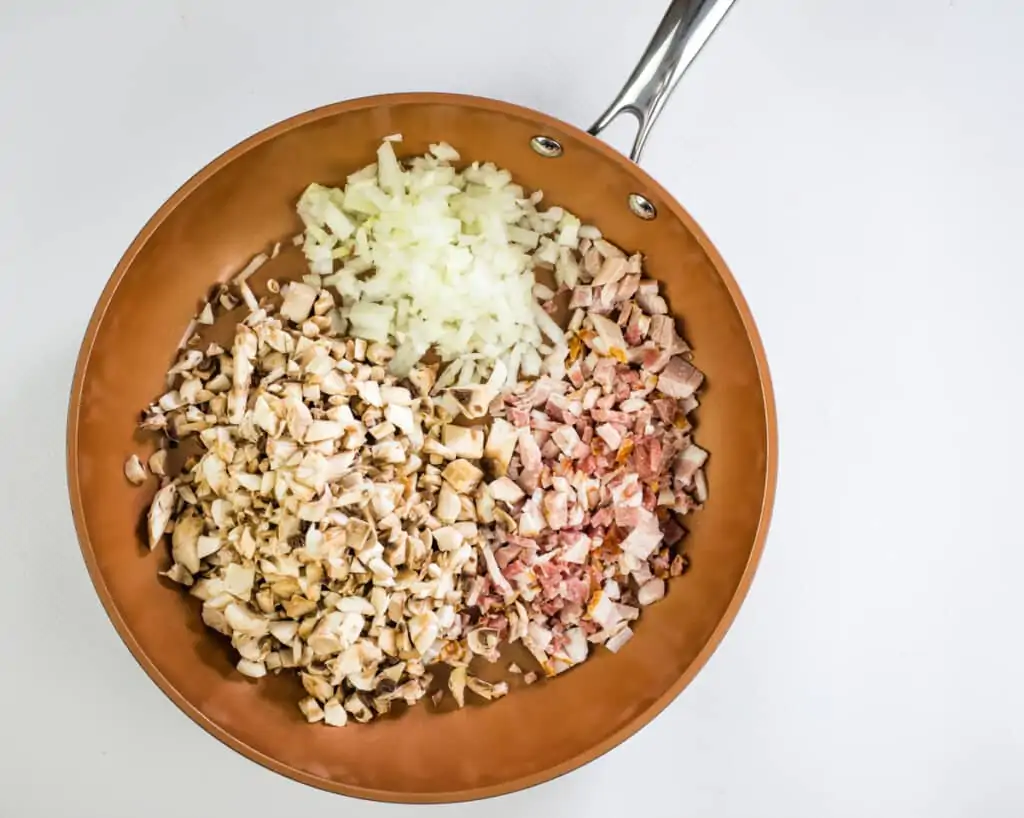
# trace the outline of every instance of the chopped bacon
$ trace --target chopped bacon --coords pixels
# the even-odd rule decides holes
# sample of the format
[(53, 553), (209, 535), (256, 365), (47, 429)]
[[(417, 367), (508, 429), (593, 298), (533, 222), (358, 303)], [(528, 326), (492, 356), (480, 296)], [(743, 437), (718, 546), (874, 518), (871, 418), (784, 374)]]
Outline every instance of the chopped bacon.
[(571, 577), (565, 580), (565, 596), (568, 601), (582, 604), (586, 602), (590, 595), (590, 582), (585, 579), (581, 579), (577, 577)]
[(629, 314), (628, 321), (624, 332), (624, 336), (627, 342), (631, 347), (635, 347), (641, 344), (643, 340), (643, 333), (641, 320), (644, 314), (638, 309), (632, 309)]
[(641, 280), (636, 295), (636, 299), (638, 303), (645, 312), (650, 315), (666, 314), (668, 310), (667, 304), (663, 297), (658, 294), (659, 289), (657, 281), (649, 280)]
[(582, 365), (577, 359), (567, 370), (567, 376), (574, 387), (579, 388), (583, 386), (585, 382), (585, 377)]
[(667, 397), (681, 399), (690, 397), (699, 388), (703, 381), (703, 374), (689, 363), (679, 356), (673, 356), (659, 377), (657, 387)]
[(542, 411), (534, 410), (530, 416), (530, 425), (533, 429), (544, 432), (553, 432), (558, 428), (558, 424)]
[(620, 528), (627, 529), (635, 528), (639, 524), (641, 509), (638, 507), (622, 506), (617, 506), (614, 511), (616, 525)]
[(602, 358), (595, 367), (591, 377), (597, 385), (601, 387), (606, 394), (613, 391), (615, 379), (615, 369), (616, 363), (614, 359), (608, 358)]
[(633, 422), (634, 418), (627, 413), (599, 408), (595, 408), (591, 413), (594, 420), (599, 423), (616, 423), (629, 424)]
[(594, 300), (593, 293), (593, 287), (586, 285), (577, 285), (573, 291), (569, 304), (569, 309), (586, 308), (592, 306)]
[(622, 379), (616, 379), (614, 384), (613, 393), (618, 401), (623, 401), (629, 398), (631, 392), (631, 388), (629, 383)]
[(662, 528), (665, 534), (665, 541), (667, 545), (672, 546), (678, 543), (683, 537), (685, 533), (685, 529), (680, 525), (673, 515), (669, 514), (667, 518), (663, 523)]
[(530, 414), (529, 410), (511, 406), (506, 410), (507, 418), (513, 425), (520, 427), (528, 427), (530, 423)]
[(670, 425), (674, 423), (678, 408), (678, 403), (674, 400), (667, 398), (661, 398), (653, 401), (653, 407), (659, 418), (663, 423)]
[(619, 284), (616, 296), (616, 300), (620, 302), (629, 300), (636, 294), (639, 286), (640, 279), (640, 275), (626, 275)]
[(611, 507), (605, 506), (591, 515), (590, 524), (596, 528), (602, 528), (608, 526), (612, 521), (614, 512)]
[(567, 526), (568, 519), (568, 498), (566, 492), (555, 490), (546, 492), (542, 502), (545, 517), (550, 528), (557, 531)]
[(495, 550), (495, 558), (500, 568), (504, 571), (509, 565), (514, 560), (522, 553), (522, 548), (517, 545), (506, 545)]
[(517, 449), (522, 466), (518, 481), (520, 486), (527, 492), (531, 492), (536, 488), (542, 465), (541, 451), (534, 437), (528, 428), (519, 428)]
[(636, 442), (634, 452), (634, 464), (640, 479), (645, 481), (657, 478), (662, 470), (662, 446), (660, 440), (653, 435)]
[(697, 470), (703, 466), (707, 459), (708, 453), (693, 443), (676, 458), (673, 470), (673, 476), (682, 486), (689, 486)]
[(663, 370), (671, 360), (671, 355), (668, 351), (648, 343), (637, 349), (642, 350), (640, 358), (641, 365), (646, 372), (657, 374)]
[(694, 395), (704, 378), (683, 355), (688, 351), (655, 281), (640, 279), (640, 256), (626, 257), (606, 240), (583, 241), (582, 280), (590, 283), (571, 288), (570, 307), (577, 310), (565, 349), (553, 351), (558, 365), (533, 382), (519, 384), (491, 412), (516, 427), (516, 440), (502, 493), (515, 483), (526, 494), (512, 502), (498, 500), (513, 516), (512, 532), (500, 528), (481, 549), (480, 576), (465, 585), (477, 605), (462, 624), (467, 628), (490, 622), (517, 637), (549, 671), (557, 674), (587, 657), (587, 641), (621, 648), (633, 632), (625, 625), (639, 616), (640, 607), (661, 598), (666, 578), (682, 572), (686, 561), (673, 550), (686, 533), (678, 517), (700, 507), (707, 491), (702, 471), (708, 454), (691, 442), (686, 414), (698, 404)]

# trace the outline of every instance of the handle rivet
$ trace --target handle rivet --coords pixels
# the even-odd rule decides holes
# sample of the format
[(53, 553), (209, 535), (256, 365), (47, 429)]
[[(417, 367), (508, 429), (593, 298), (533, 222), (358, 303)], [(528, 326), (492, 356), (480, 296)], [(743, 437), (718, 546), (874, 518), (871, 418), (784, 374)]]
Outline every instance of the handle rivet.
[(563, 155), (563, 148), (560, 142), (548, 136), (539, 135), (532, 138), (530, 141), (531, 148), (540, 155), (546, 158), (555, 158)]
[(628, 199), (629, 207), (633, 214), (644, 220), (652, 220), (656, 218), (657, 214), (657, 208), (647, 198), (640, 194), (636, 193), (630, 193)]

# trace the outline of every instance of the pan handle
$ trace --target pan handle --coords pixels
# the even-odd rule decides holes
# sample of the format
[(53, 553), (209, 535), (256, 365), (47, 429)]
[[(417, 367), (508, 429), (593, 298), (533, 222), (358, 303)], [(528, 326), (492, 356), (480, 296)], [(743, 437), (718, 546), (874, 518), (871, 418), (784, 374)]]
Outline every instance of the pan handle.
[(638, 162), (649, 133), (662, 108), (680, 79), (732, 5), (735, 0), (673, 0), (647, 48), (629, 79), (610, 106), (589, 130), (590, 134), (597, 136), (621, 113), (631, 113), (638, 121), (638, 129), (630, 154), (632, 161)]

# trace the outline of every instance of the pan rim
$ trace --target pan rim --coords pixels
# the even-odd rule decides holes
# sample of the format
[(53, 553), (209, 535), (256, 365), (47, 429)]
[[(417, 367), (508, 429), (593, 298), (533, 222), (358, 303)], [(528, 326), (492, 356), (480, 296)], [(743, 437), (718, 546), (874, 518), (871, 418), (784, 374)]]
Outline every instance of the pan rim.
[[(703, 230), (675, 198), (636, 164), (604, 142), (573, 125), (533, 109), (484, 97), (451, 93), (413, 92), (362, 97), (315, 108), (275, 123), (230, 148), (200, 169), (171, 195), (141, 229), (115, 266), (92, 312), (78, 354), (69, 398), (66, 444), (67, 481), (77, 539), (93, 586), (107, 615), (122, 641), (145, 673), (185, 715), (224, 745), (266, 768), (308, 786), (361, 799), (395, 803), (454, 803), (488, 798), (523, 790), (556, 778), (581, 767), (610, 751), (647, 725), (683, 691), (706, 664), (730, 628), (748, 592), (763, 552), (771, 519), (777, 483), (778, 439), (776, 405), (765, 349), (749, 307), (725, 261)], [(139, 252), (174, 210), (215, 173), (248, 152), (285, 133), (329, 117), (371, 107), (427, 104), (457, 105), (515, 117), (565, 131), (611, 161), (624, 166), (663, 202), (667, 213), (685, 224), (712, 263), (735, 305), (755, 358), (765, 412), (766, 454), (764, 490), (754, 542), (736, 590), (707, 641), (688, 668), (660, 697), (626, 724), (599, 743), (541, 771), (491, 785), (448, 791), (400, 792), (353, 785), (310, 774), (262, 753), (213, 722), (171, 684), (141, 647), (120, 612), (100, 570), (85, 521), (78, 461), (78, 434), (84, 383), (96, 338), (112, 299)]]

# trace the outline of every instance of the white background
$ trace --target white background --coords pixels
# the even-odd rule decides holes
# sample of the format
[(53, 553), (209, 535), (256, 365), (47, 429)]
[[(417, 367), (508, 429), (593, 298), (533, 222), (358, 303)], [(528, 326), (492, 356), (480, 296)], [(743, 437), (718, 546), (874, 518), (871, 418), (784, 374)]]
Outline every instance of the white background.
[[(1022, 302), (1024, 187), (1024, 4), (1013, 0), (740, 0), (666, 107), (643, 163), (696, 217), (729, 261), (758, 319), (773, 370), (780, 414), (781, 471), (774, 523), (759, 575), (731, 633), (691, 687), (648, 728), (600, 760), (553, 783), (485, 804), (420, 809), (420, 816), (611, 815), (813, 818), (851, 816), (1021, 816), (1024, 812), (1024, 600)], [(148, 681), (110, 627), (91, 588), (76, 545), (65, 491), (64, 434), (66, 399), (79, 342), (101, 287), (138, 228), (176, 187), (212, 157), (270, 122), (337, 99), (402, 89), (462, 91), (512, 100), (587, 126), (617, 91), (662, 15), (666, 0), (432, 0), (426, 3), (329, 0), (1, 0), (0, 7), (0, 513), (0, 815), (4, 818), (332, 814), (396, 817), (410, 808), (349, 801), (294, 784), (234, 754), (191, 723)]]

